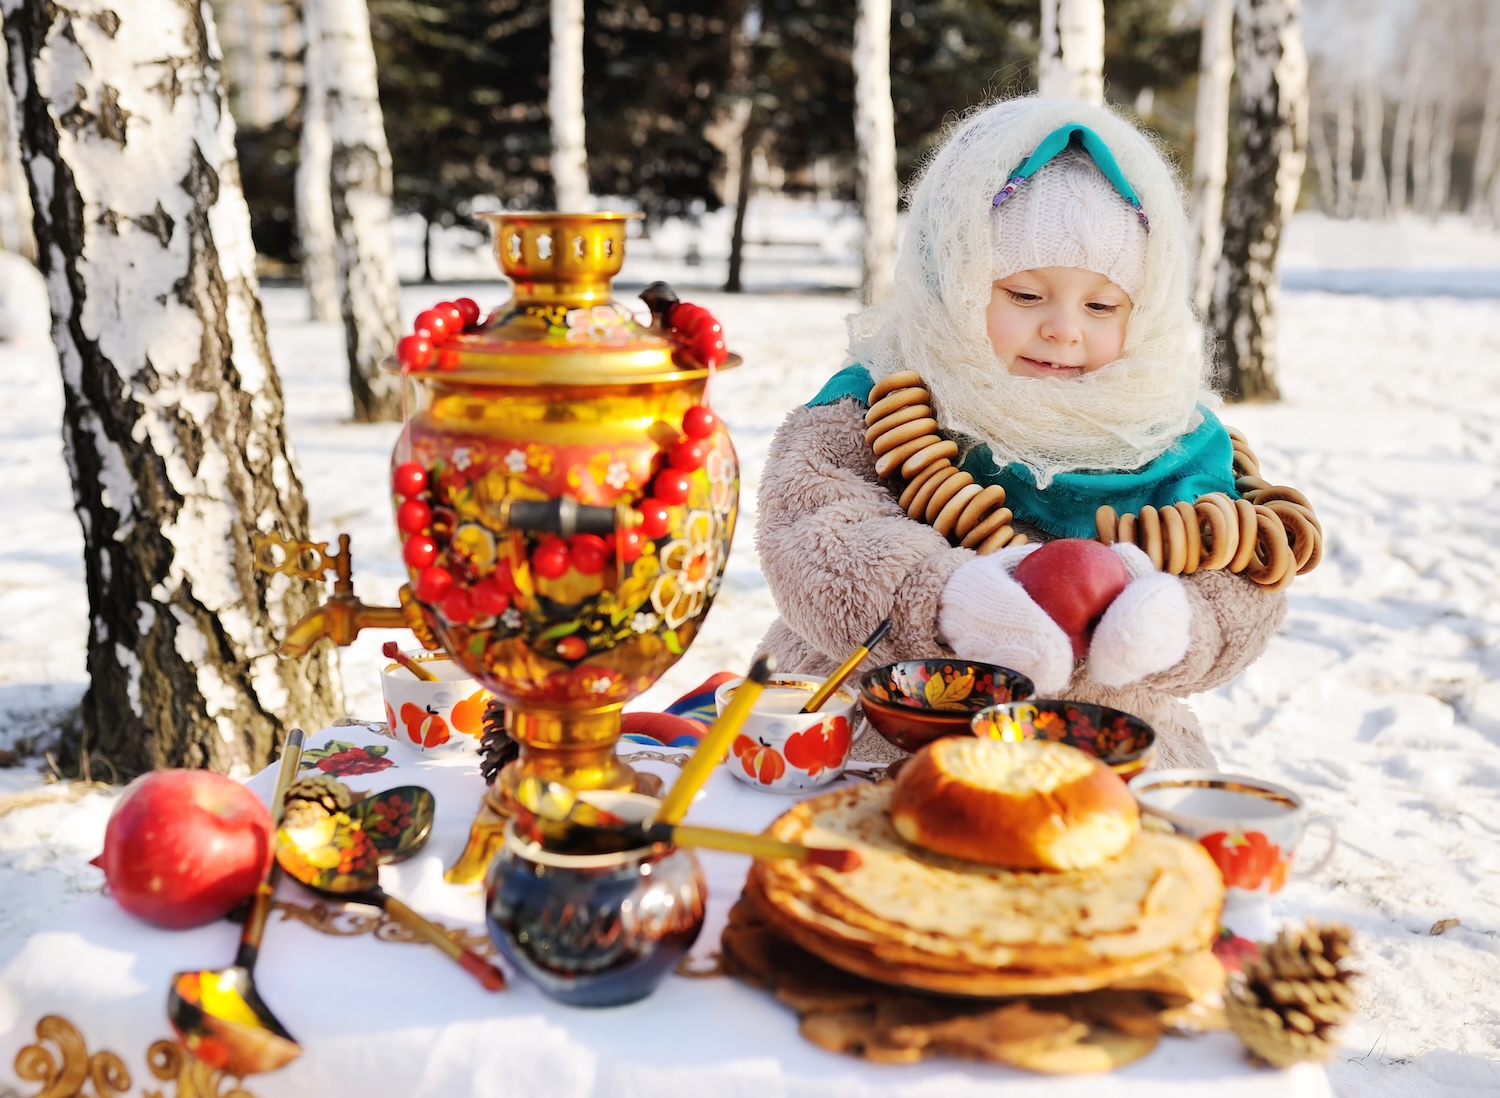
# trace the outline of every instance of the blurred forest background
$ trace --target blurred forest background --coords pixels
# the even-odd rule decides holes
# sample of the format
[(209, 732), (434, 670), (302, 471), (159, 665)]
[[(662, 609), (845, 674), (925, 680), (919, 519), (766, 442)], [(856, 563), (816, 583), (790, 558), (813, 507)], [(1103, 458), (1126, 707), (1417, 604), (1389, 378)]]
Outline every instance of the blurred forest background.
[[(590, 192), (653, 219), (697, 216), (734, 201), (747, 96), (737, 82), (732, 50), (743, 33), (750, 53), (749, 122), (759, 128), (752, 164), (752, 187), (855, 202), (854, 76), (850, 58), (858, 0), (765, 0), (749, 7), (736, 0), (586, 0), (584, 82)], [(1493, 188), (1500, 126), (1500, 7), (1491, 0), (1305, 0), (1302, 17), (1309, 62), (1310, 140), (1300, 203), (1339, 217), (1466, 211), (1491, 224), (1500, 216), (1500, 189)], [(440, 227), (466, 222), (474, 209), (549, 207), (553, 204), (548, 111), (548, 6), (525, 0), (369, 0), (397, 209)], [(1039, 33), (1035, 0), (893, 0), (891, 81), (900, 180), (905, 183), (948, 121), (992, 96), (1035, 90)], [(297, 256), (294, 183), (302, 109), (302, 23), (297, 0), (216, 0), (256, 246), (273, 272)], [(1158, 132), (1191, 178), (1203, 0), (1109, 0), (1105, 5), (1104, 95)], [(1230, 119), (1231, 161), (1239, 127)]]

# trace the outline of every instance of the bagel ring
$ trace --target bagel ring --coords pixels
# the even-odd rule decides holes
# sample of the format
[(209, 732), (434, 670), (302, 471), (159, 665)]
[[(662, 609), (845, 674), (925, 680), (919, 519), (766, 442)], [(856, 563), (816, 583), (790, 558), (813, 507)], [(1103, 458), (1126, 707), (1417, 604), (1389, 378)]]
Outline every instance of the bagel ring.
[(869, 403), (873, 404), (890, 393), (900, 389), (922, 386), (922, 379), (917, 372), (908, 370), (895, 372), (877, 381), (872, 388), (868, 397)]
[(1153, 567), (1158, 571), (1163, 570), (1164, 563), (1162, 526), (1155, 506), (1147, 505), (1142, 507), (1138, 514), (1136, 527), (1137, 543), (1150, 559)]
[(1097, 537), (1102, 544), (1109, 545), (1115, 541), (1118, 524), (1118, 519), (1114, 508), (1107, 504), (1103, 504), (1097, 509), (1095, 518)]
[(949, 537), (953, 532), (959, 517), (971, 501), (983, 491), (981, 485), (970, 483), (960, 488), (943, 507), (932, 523), (933, 528), (944, 537)]
[(1306, 497), (1294, 488), (1283, 486), (1271, 486), (1262, 493), (1261, 502), (1266, 503), (1274, 501), (1285, 501), (1294, 503), (1306, 508), (1311, 512), (1312, 506)]
[(1010, 544), (1025, 544), (1027, 540), (1024, 535), (1017, 535), (1010, 525), (1003, 525), (987, 537), (976, 549), (977, 555), (984, 556), (996, 551)]
[(1282, 521), (1290, 540), (1297, 574), (1303, 574), (1315, 567), (1321, 557), (1321, 533), (1307, 517), (1303, 510), (1287, 501), (1274, 501), (1264, 505)]
[(930, 398), (927, 389), (920, 387), (909, 387), (899, 389), (884, 396), (868, 409), (865, 420), (868, 427), (891, 413), (902, 408), (918, 404), (929, 404)]
[(1182, 574), (1193, 574), (1199, 569), (1201, 560), (1201, 534), (1197, 512), (1192, 504), (1184, 501), (1179, 501), (1174, 505), (1183, 525), (1184, 551), (1184, 562)]
[(973, 476), (966, 471), (958, 470), (956, 474), (947, 478), (938, 484), (933, 494), (928, 500), (924, 514), (926, 523), (932, 523), (941, 511), (959, 490), (973, 482)]
[(975, 548), (984, 542), (993, 533), (1010, 522), (1013, 517), (1011, 509), (1007, 507), (1001, 507), (980, 520), (962, 539), (961, 548)]
[(933, 436), (934, 440), (922, 449), (912, 454), (901, 463), (901, 475), (905, 477), (913, 476), (933, 461), (943, 459), (951, 459), (957, 456), (959, 447), (955, 441), (937, 438)]
[(1238, 528), (1231, 525), (1223, 509), (1209, 496), (1203, 496), (1197, 501), (1194, 507), (1200, 530), (1200, 542), (1204, 547), (1200, 561), (1200, 568), (1207, 570), (1218, 570), (1224, 568), (1232, 558), (1238, 541), (1231, 532)]
[(908, 516), (919, 521), (925, 521), (926, 508), (936, 490), (949, 479), (961, 475), (959, 470), (950, 463), (945, 465), (939, 463), (939, 472), (926, 480), (913, 498), (907, 509)]
[(927, 404), (917, 404), (904, 407), (883, 417), (866, 428), (865, 437), (866, 444), (873, 445), (874, 441), (888, 430), (913, 420), (931, 417), (931, 407)]
[(1136, 516), (1131, 513), (1126, 513), (1119, 516), (1115, 539), (1119, 542), (1126, 542), (1134, 544), (1137, 524)]
[(1287, 541), (1285, 530), (1276, 514), (1265, 509), (1257, 509), (1257, 519), (1258, 531), (1251, 563), (1246, 570), (1245, 575), (1256, 583), (1273, 590), (1284, 590), (1296, 573), (1292, 553)]
[(1248, 500), (1242, 498), (1234, 501), (1238, 522), (1238, 532), (1239, 541), (1233, 558), (1228, 566), (1228, 570), (1234, 573), (1241, 573), (1250, 564), (1254, 557), (1259, 529), (1259, 522), (1255, 506)]
[(960, 514), (955, 526), (956, 533), (960, 537), (966, 536), (989, 510), (1003, 507), (1006, 496), (1004, 488), (998, 485), (991, 485), (983, 488), (979, 494), (973, 498)]
[(875, 470), (878, 476), (883, 477), (894, 475), (908, 458), (933, 444), (941, 441), (936, 434), (927, 433), (897, 446), (876, 459)]
[(1183, 573), (1187, 557), (1186, 533), (1182, 517), (1174, 505), (1160, 508), (1157, 514), (1160, 524), (1163, 547), (1164, 569), (1168, 574), (1179, 575)]
[(915, 517), (910, 510), (910, 505), (923, 485), (935, 475), (944, 467), (952, 467), (950, 462), (937, 462), (930, 465), (909, 481), (899, 499), (899, 504), (902, 510)]
[(936, 421), (930, 417), (922, 417), (893, 427), (877, 436), (871, 444), (873, 451), (878, 458), (898, 446), (929, 433), (935, 432), (937, 427)]

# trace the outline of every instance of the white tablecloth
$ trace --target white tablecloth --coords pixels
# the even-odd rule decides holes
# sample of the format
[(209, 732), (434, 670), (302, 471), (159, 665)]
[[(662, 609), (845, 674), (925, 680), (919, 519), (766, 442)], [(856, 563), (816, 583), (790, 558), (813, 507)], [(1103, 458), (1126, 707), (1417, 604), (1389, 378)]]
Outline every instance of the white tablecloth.
[[(281, 1071), (244, 1080), (254, 1098), (448, 1098), (608, 1096), (612, 1098), (777, 1098), (796, 1095), (961, 1098), (984, 1095), (1108, 1098), (1186, 1096), (1295, 1098), (1332, 1095), (1325, 1073), (1313, 1065), (1280, 1072), (1248, 1068), (1232, 1034), (1166, 1040), (1149, 1058), (1107, 1076), (1047, 1078), (959, 1060), (880, 1066), (822, 1051), (799, 1037), (794, 1013), (764, 992), (729, 978), (669, 977), (655, 994), (630, 1006), (589, 1010), (555, 1004), (514, 972), (508, 990), (492, 995), (430, 946), (381, 941), (368, 934), (334, 937), (273, 913), (254, 978), (264, 1000), (304, 1047), (303, 1055)], [(181, 1098), (147, 1066), (147, 1048), (172, 1034), (164, 1012), (169, 978), (174, 971), (226, 966), (233, 960), (240, 928), (226, 921), (182, 933), (158, 930), (125, 914), (102, 895), (84, 903), (57, 927), (35, 934), (0, 976), (0, 1097), (8, 1086), (28, 1098), (43, 1088), (17, 1076), (17, 1051), (38, 1044), (37, 1022), (58, 1015), (78, 1031), (90, 1056), (107, 1051), (119, 1056), (132, 1081), (121, 1093)], [(391, 767), (343, 779), (357, 790), (418, 783), (434, 791), (438, 806), (432, 837), (422, 856), (382, 870), (383, 886), (434, 920), (483, 932), (483, 886), (452, 887), (441, 876), (460, 851), (484, 789), (472, 757), (428, 760), (361, 726), (331, 728), (308, 738), (310, 750), (335, 739), (359, 746), (387, 746)], [(759, 830), (791, 803), (786, 798), (756, 792), (719, 771), (689, 813), (691, 822)], [(705, 965), (716, 948), (726, 912), (739, 894), (748, 860), (740, 856), (699, 852), (711, 892), (707, 923), (693, 955)], [(677, 772), (672, 763), (648, 760), (637, 751), (636, 765), (669, 778)], [(286, 881), (277, 896), (307, 906), (315, 901)], [(80, 1055), (42, 1041), (59, 1068)], [(263, 771), (250, 785), (268, 797), (274, 775)]]

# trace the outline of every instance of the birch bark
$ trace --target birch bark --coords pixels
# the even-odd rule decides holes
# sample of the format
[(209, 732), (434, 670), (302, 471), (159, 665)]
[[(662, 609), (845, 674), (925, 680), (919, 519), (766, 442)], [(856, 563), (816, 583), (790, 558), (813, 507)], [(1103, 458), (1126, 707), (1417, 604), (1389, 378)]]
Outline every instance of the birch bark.
[(312, 319), (329, 323), (342, 317), (336, 253), (336, 236), (330, 189), (332, 145), (328, 121), (327, 92), (320, 37), (316, 24), (316, 0), (306, 0), (303, 5), (304, 47), (303, 63), (304, 81), (298, 167), (295, 179), (296, 216), (303, 283), (309, 295)]
[(1362, 80), (1360, 93), (1361, 115), (1360, 137), (1361, 157), (1360, 179), (1356, 191), (1356, 215), (1362, 218), (1378, 218), (1386, 215), (1387, 205), (1386, 181), (1383, 151), (1384, 111), (1384, 95), (1380, 85), (1378, 67), (1372, 59)]
[(1397, 215), (1407, 210), (1411, 191), (1408, 184), (1408, 171), (1412, 164), (1411, 155), (1414, 121), (1423, 100), (1423, 85), (1426, 73), (1428, 43), (1431, 37), (1432, 13), (1430, 5), (1424, 1), (1417, 10), (1402, 80), (1402, 90), (1394, 121), (1389, 197), (1390, 211)]
[(1214, 271), (1219, 255), (1223, 232), (1222, 218), (1228, 151), (1230, 92), (1233, 73), (1233, 0), (1208, 0), (1202, 20), (1199, 79), (1195, 118), (1193, 197), (1194, 236), (1198, 251), (1195, 285), (1195, 308), (1201, 317), (1207, 314), (1212, 293)]
[(1481, 216), (1485, 208), (1490, 179), (1500, 164), (1496, 154), (1500, 147), (1500, 57), (1491, 52), (1491, 61), (1479, 137), (1477, 145), (1471, 181), (1468, 211), (1470, 216)]
[(1, 0), (37, 233), (63, 377), (65, 451), (83, 532), (90, 619), (82, 741), (69, 746), (75, 762), (104, 755), (124, 777), (159, 766), (202, 766), (242, 774), (266, 764), (290, 722), (319, 725), (342, 710), (337, 667), (325, 649), (299, 662), (280, 660), (274, 650), (289, 623), (317, 602), (313, 585), (254, 571), (251, 538), (258, 530), (307, 537), (307, 508), (287, 444), (279, 382), (269, 356), (254, 269), (254, 256), (208, 6), (164, 0), (73, 0), (66, 9), (47, 0)]
[(1334, 215), (1339, 218), (1346, 219), (1352, 216), (1354, 211), (1354, 188), (1353, 159), (1355, 144), (1355, 107), (1353, 87), (1347, 73), (1340, 72), (1337, 77), (1336, 147), (1335, 192)]
[(356, 421), (394, 420), (399, 416), (399, 376), (380, 369), (380, 362), (393, 352), (399, 333), (398, 287), (392, 236), (392, 169), (379, 100), (373, 49), (365, 0), (306, 0), (313, 25), (317, 26), (331, 143), (329, 183), (335, 234), (335, 256)]
[(24, 170), (21, 163), (17, 114), (8, 81), (4, 77), (7, 70), (7, 51), (4, 36), (0, 34), (0, 250), (15, 252), (34, 262), (37, 256), (32, 227), (32, 211)]
[(1272, 400), (1280, 398), (1276, 378), (1276, 314), (1278, 299), (1277, 262), (1283, 227), (1294, 210), (1304, 166), (1308, 126), (1307, 65), (1300, 25), (1300, 0), (1237, 0), (1235, 42), (1243, 138), (1227, 193), (1223, 251), (1217, 272), (1210, 321), (1226, 376), (1227, 396), (1239, 400)]
[(558, 211), (587, 212), (590, 208), (585, 137), (583, 74), (584, 0), (551, 0), (551, 40), (548, 101), (551, 123), (552, 146), (551, 163)]
[(861, 296), (866, 305), (888, 301), (893, 294), (893, 272), (897, 243), (897, 216), (898, 186), (893, 106), (890, 82), (891, 0), (861, 0), (855, 27), (852, 56), (855, 82), (855, 123), (858, 153), (858, 179), (863, 220)]
[(1103, 75), (1104, 33), (1103, 0), (1041, 0), (1041, 48), (1039, 54), (1039, 93), (1045, 96), (1080, 100), (1100, 105), (1103, 101)]

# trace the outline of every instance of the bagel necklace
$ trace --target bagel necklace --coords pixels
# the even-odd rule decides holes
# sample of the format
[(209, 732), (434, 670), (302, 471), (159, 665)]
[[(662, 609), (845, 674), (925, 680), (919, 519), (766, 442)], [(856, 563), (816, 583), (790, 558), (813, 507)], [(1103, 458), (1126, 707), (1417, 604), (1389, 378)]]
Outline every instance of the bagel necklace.
[[(1097, 539), (1104, 544), (1129, 541), (1142, 549), (1156, 569), (1176, 575), (1205, 570), (1228, 570), (1274, 592), (1286, 589), (1295, 577), (1312, 570), (1322, 557), (1322, 528), (1305, 496), (1294, 489), (1264, 481), (1258, 461), (1242, 433), (1229, 427), (1237, 501), (1220, 491), (1162, 508), (1145, 506), (1137, 513), (1118, 514), (1108, 505), (1100, 506), (1095, 517)], [(1015, 531), (1003, 486), (977, 484), (973, 475), (955, 466), (958, 444), (939, 435), (930, 395), (917, 372), (902, 371), (878, 380), (870, 392), (864, 440), (873, 448), (877, 475), (901, 482), (899, 505), (911, 518), (929, 524), (951, 542), (984, 556), (1006, 546), (1027, 544), (1027, 536)]]

